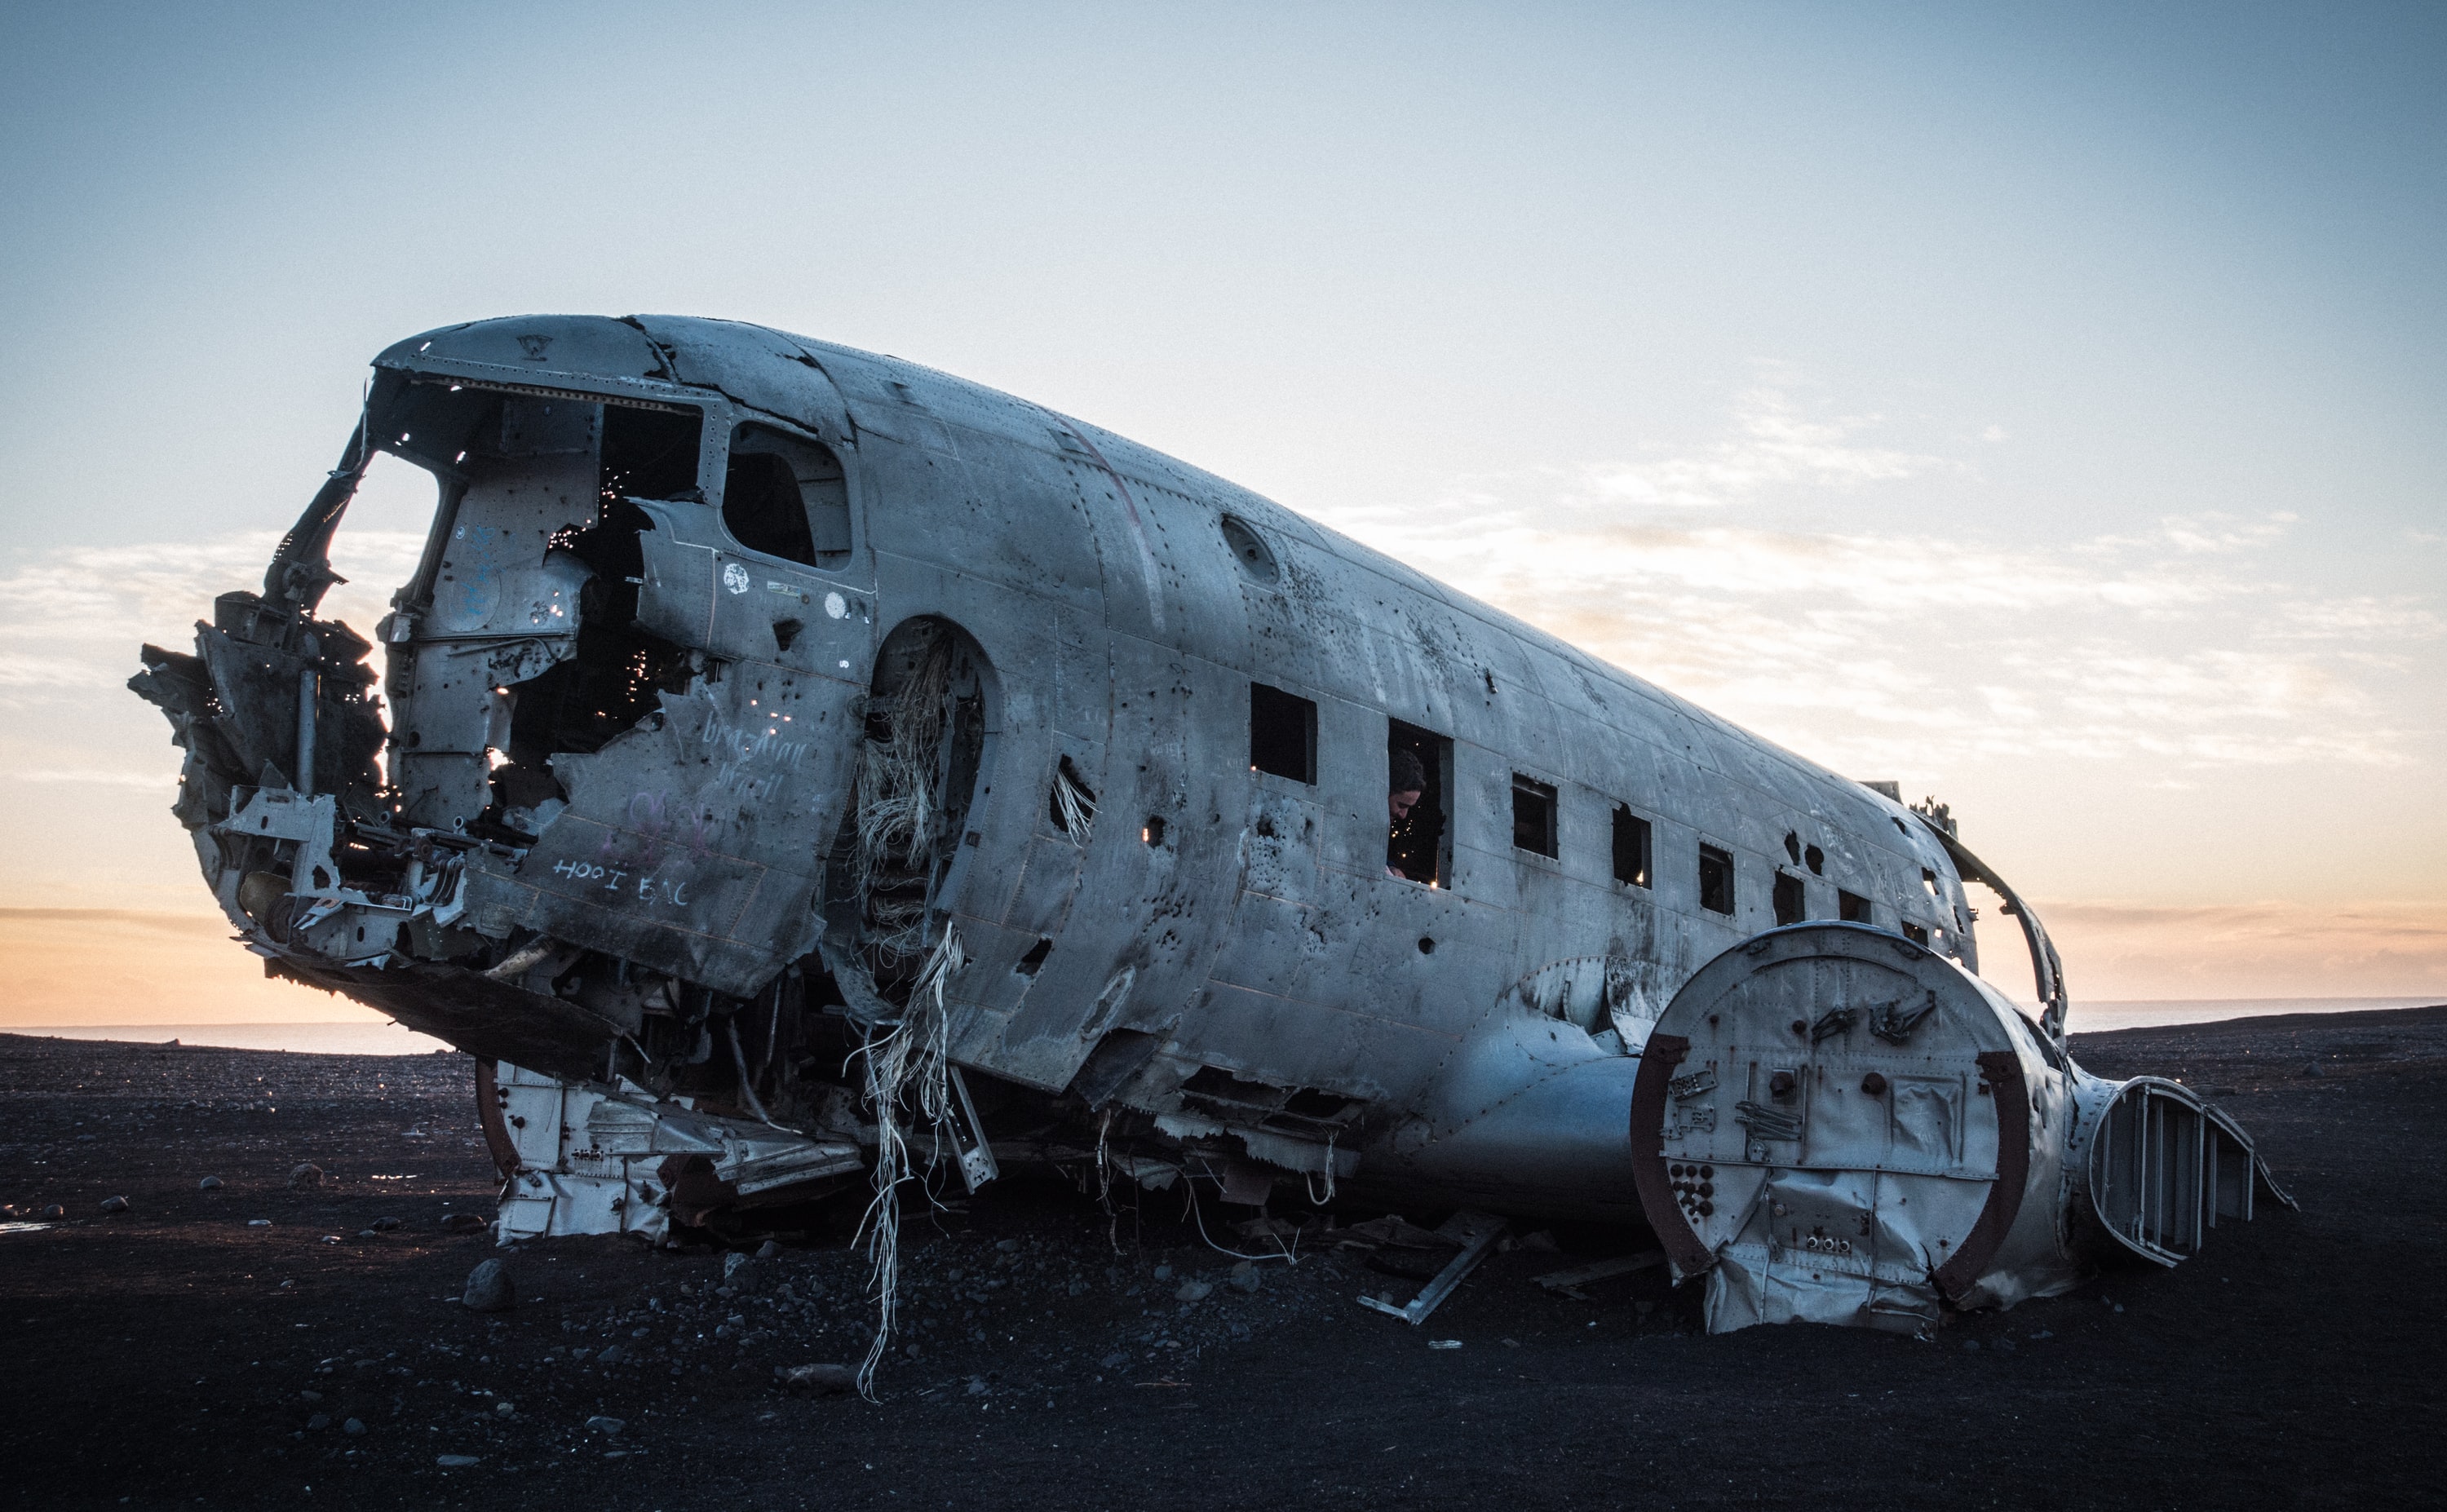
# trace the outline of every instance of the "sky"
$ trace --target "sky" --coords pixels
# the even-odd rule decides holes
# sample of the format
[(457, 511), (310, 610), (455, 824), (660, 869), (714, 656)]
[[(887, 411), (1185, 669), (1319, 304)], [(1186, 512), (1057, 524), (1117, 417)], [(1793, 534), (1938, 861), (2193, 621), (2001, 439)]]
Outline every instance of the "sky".
[[(178, 764), (160, 715), (122, 689), (141, 639), (180, 647), (215, 593), (250, 583), (344, 443), (375, 350), (459, 319), (544, 311), (726, 315), (913, 359), (1063, 409), (1223, 474), (1509, 610), (1834, 769), (1950, 802), (1966, 842), (2036, 903), (2061, 945), (2075, 1000), (2447, 994), (2447, 9), (2371, 5), (828, 6), (12, 6), (0, 21), (0, 1024), (347, 1018), (339, 999), (264, 979), (214, 915), (168, 805)], [(423, 474), (385, 458), (339, 539), (333, 609), (365, 631), (407, 571), (432, 497)]]

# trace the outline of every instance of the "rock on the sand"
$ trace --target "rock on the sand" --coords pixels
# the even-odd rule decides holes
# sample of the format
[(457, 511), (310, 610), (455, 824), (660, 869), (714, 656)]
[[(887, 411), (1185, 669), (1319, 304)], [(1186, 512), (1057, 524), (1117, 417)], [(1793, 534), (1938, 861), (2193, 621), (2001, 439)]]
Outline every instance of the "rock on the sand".
[(481, 1231), (487, 1227), (485, 1220), (475, 1213), (460, 1212), (447, 1215), (442, 1219), (441, 1226), (445, 1232), (455, 1234), (467, 1234)]
[(790, 1367), (775, 1367), (776, 1379), (786, 1388), (813, 1390), (821, 1394), (842, 1394), (856, 1389), (856, 1372), (847, 1366), (836, 1364), (806, 1364)]
[(617, 1436), (625, 1427), (625, 1420), (604, 1415), (598, 1415), (587, 1418), (585, 1425), (587, 1431), (599, 1433), (609, 1436)]
[(1175, 1292), (1176, 1298), (1183, 1302), (1193, 1303), (1204, 1299), (1213, 1292), (1213, 1285), (1194, 1278), (1184, 1282)]
[(436, 1456), (436, 1465), (445, 1468), (460, 1468), (472, 1467), (480, 1463), (480, 1457), (461, 1454), (441, 1454)]
[(498, 1258), (489, 1258), (476, 1265), (468, 1276), (462, 1299), (464, 1305), (473, 1311), (490, 1313), (507, 1311), (515, 1304), (515, 1297), (511, 1276), (506, 1266)]
[(100, 1205), (100, 1210), (105, 1214), (118, 1214), (127, 1212), (130, 1207), (129, 1200), (123, 1196), (113, 1196), (104, 1200)]
[(224, 1184), (219, 1177), (213, 1175), (208, 1175), (200, 1179), (198, 1184), (198, 1191), (213, 1191), (221, 1189)]
[(294, 1188), (305, 1188), (320, 1186), (325, 1174), (320, 1167), (311, 1162), (301, 1162), (292, 1168), (287, 1180), (289, 1185)]

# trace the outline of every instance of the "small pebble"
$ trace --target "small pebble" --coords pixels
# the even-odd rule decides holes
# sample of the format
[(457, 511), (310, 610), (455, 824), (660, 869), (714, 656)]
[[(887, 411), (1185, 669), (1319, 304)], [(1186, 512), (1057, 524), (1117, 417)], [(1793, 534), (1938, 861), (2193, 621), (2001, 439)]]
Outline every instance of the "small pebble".
[(1153, 1272), (1153, 1278), (1160, 1281), (1169, 1279), (1173, 1273), (1173, 1269), (1168, 1263), (1156, 1266)]
[(1184, 1281), (1174, 1294), (1177, 1299), (1186, 1303), (1193, 1303), (1203, 1300), (1211, 1294), (1214, 1288), (1210, 1283), (1195, 1279)]
[(496, 1416), (506, 1420), (516, 1415), (515, 1404), (505, 1400), (496, 1403), (494, 1410)]
[(253, 1228), (266, 1228), (272, 1226), (272, 1219), (257, 1218), (249, 1219), (246, 1226)]
[(483, 1218), (473, 1213), (462, 1213), (449, 1214), (442, 1219), (441, 1226), (445, 1232), (455, 1234), (469, 1234), (483, 1231), (489, 1226)]
[(1978, 1352), (1982, 1347), (1977, 1340), (1965, 1340), (1963, 1347), (1964, 1352)]
[(380, 1233), (386, 1233), (397, 1230), (402, 1225), (397, 1218), (384, 1217), (374, 1220), (371, 1226), (373, 1231)]
[(292, 1168), (287, 1180), (288, 1183), (292, 1188), (308, 1188), (320, 1186), (325, 1174), (320, 1167), (311, 1162), (302, 1162)]
[(1100, 1360), (1099, 1368), (1105, 1370), (1115, 1370), (1127, 1363), (1128, 1357), (1126, 1353), (1117, 1351), (1107, 1355)]
[(221, 1189), (224, 1184), (222, 1179), (214, 1175), (207, 1175), (200, 1180), (198, 1185), (198, 1191), (213, 1191)]
[(349, 1435), (355, 1436), (363, 1435), (367, 1431), (366, 1427), (361, 1420), (351, 1417), (345, 1420), (342, 1425), (343, 1432)]
[(972, 1376), (966, 1386), (966, 1395), (978, 1396), (986, 1394), (989, 1389), (983, 1378)]
[(1455, 1339), (1429, 1340), (1428, 1347), (1432, 1350), (1443, 1351), (1457, 1350), (1462, 1348), (1462, 1341)]
[(118, 1214), (127, 1212), (130, 1207), (129, 1200), (123, 1196), (113, 1196), (104, 1200), (100, 1205), (100, 1210), (105, 1214)]
[(441, 1454), (436, 1456), (436, 1465), (445, 1468), (458, 1468), (472, 1467), (480, 1463), (480, 1458), (476, 1456), (458, 1454)]
[(584, 1427), (588, 1431), (600, 1433), (610, 1436), (617, 1436), (625, 1427), (625, 1420), (604, 1415), (595, 1415), (586, 1419)]
[(616, 1344), (604, 1348), (597, 1357), (598, 1363), (604, 1365), (618, 1364), (623, 1357), (623, 1350)]
[(60, 1204), (55, 1203), (46, 1206), (42, 1211), (42, 1218), (48, 1219), (58, 1219), (66, 1217), (66, 1208)]
[(755, 1251), (755, 1259), (772, 1259), (780, 1257), (784, 1252), (778, 1241), (768, 1238)]
[(318, 1412), (309, 1416), (305, 1426), (309, 1431), (319, 1431), (329, 1427), (332, 1421), (329, 1414)]

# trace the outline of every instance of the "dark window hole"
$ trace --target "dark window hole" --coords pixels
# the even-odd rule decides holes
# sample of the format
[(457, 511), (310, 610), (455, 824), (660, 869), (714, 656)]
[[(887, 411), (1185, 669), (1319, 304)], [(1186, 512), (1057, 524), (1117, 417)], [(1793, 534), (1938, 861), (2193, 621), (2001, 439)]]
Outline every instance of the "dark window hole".
[(1015, 970), (1020, 974), (1032, 976), (1037, 973), (1047, 958), (1053, 943), (1050, 937), (1040, 937), (1036, 943), (1026, 952), (1016, 964)]
[(1653, 835), (1651, 822), (1634, 814), (1625, 805), (1616, 805), (1613, 815), (1612, 854), (1614, 878), (1618, 882), (1645, 888), (1650, 886)]
[(1164, 844), (1167, 832), (1167, 821), (1160, 816), (1149, 816), (1143, 826), (1142, 839), (1149, 847), (1159, 847)]
[(1316, 781), (1317, 706), (1315, 702), (1266, 685), (1250, 684), (1250, 766), (1255, 769), (1312, 785)]
[(1554, 786), (1515, 772), (1512, 778), (1513, 845), (1518, 848), (1549, 858), (1557, 857), (1557, 794)]
[(1806, 917), (1803, 884), (1798, 878), (1779, 871), (1775, 876), (1773, 890), (1773, 904), (1776, 925), (1781, 926), (1802, 922)]
[(1804, 854), (1804, 861), (1810, 871), (1814, 875), (1823, 875), (1825, 855), (1821, 848), (1813, 844), (1806, 847)]
[(1420, 936), (1417, 941), (1417, 948), (1420, 954), (1432, 955), (1436, 947), (1436, 941), (1432, 936)]
[(1849, 891), (1838, 890), (1838, 916), (1841, 920), (1867, 924), (1871, 922), (1871, 911), (1869, 902), (1866, 898)]
[(1703, 844), (1699, 847), (1698, 869), (1699, 902), (1703, 908), (1727, 915), (1735, 913), (1735, 883), (1734, 861), (1730, 852)]

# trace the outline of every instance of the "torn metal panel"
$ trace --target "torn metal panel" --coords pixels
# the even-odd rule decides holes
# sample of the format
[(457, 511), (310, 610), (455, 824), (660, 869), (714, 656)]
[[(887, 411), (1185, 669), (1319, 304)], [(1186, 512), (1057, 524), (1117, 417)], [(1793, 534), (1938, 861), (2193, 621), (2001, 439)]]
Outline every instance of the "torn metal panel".
[(671, 1222), (675, 1181), (670, 1168), (692, 1160), (704, 1162), (712, 1179), (737, 1197), (749, 1198), (860, 1171), (865, 1162), (854, 1140), (812, 1138), (767, 1125), (698, 1112), (683, 1104), (659, 1100), (625, 1078), (617, 1087), (570, 1083), (503, 1062), (492, 1079), (492, 1094), (514, 1158), (498, 1227), (501, 1241), (569, 1234), (624, 1233), (659, 1240)]

